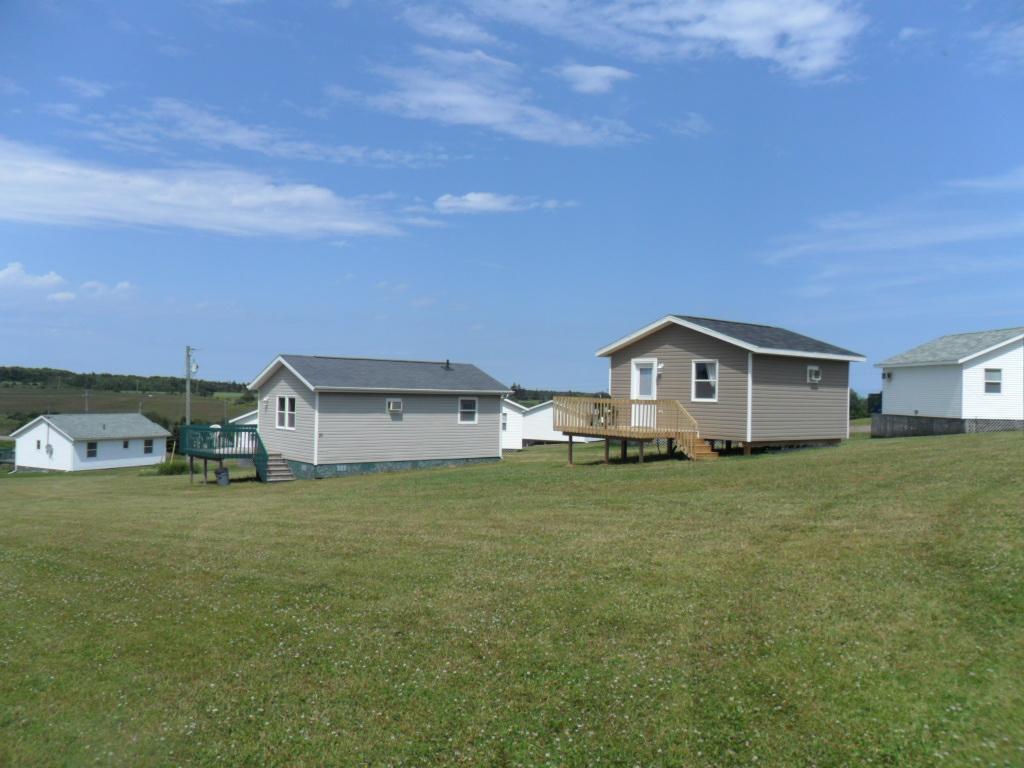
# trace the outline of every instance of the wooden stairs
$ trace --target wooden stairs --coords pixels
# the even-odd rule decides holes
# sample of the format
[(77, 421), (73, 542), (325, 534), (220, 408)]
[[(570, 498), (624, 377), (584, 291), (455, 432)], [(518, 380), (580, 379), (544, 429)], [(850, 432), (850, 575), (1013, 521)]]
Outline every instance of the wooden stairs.
[(718, 459), (719, 455), (705, 440), (698, 439), (694, 441), (692, 446), (689, 450), (683, 449), (683, 451), (692, 461), (705, 461)]
[(295, 480), (295, 477), (291, 470), (289, 465), (281, 454), (267, 453), (267, 471), (266, 482), (270, 483), (287, 482)]

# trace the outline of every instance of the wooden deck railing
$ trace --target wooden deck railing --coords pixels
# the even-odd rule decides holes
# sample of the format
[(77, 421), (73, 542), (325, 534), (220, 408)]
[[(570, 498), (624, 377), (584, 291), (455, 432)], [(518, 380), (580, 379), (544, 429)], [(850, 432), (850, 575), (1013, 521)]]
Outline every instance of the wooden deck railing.
[(554, 429), (567, 434), (645, 440), (660, 438), (673, 438), (681, 450), (690, 455), (700, 437), (698, 424), (691, 414), (677, 400), (665, 399), (654, 400), (638, 399), (555, 397), (554, 402)]

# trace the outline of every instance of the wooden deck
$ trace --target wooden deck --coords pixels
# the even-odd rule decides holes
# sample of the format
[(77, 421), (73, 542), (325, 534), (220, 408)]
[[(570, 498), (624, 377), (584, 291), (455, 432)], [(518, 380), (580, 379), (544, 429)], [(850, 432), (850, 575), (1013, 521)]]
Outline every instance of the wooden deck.
[(605, 460), (608, 461), (608, 440), (615, 439), (621, 440), (623, 457), (628, 440), (639, 443), (641, 462), (645, 443), (654, 440), (665, 439), (693, 460), (717, 459), (717, 454), (700, 435), (699, 425), (690, 413), (676, 400), (655, 400), (600, 398), (556, 397), (554, 401), (554, 429), (569, 436), (570, 463), (572, 463), (572, 436), (579, 436), (605, 438)]

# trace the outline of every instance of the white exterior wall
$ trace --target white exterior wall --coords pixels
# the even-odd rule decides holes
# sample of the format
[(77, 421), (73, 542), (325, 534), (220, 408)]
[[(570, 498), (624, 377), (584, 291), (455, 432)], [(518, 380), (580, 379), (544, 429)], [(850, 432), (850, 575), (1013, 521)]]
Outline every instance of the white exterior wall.
[(87, 443), (92, 441), (78, 440), (73, 445), (74, 471), (155, 465), (164, 462), (166, 454), (166, 437), (153, 438), (153, 454), (144, 454), (144, 438), (128, 438), (128, 449), (123, 448), (123, 439), (97, 440), (97, 457), (87, 458)]
[[(21, 467), (61, 471), (72, 471), (74, 467), (74, 455), (71, 441), (44, 421), (40, 420), (33, 428), (15, 438), (15, 465)], [(52, 452), (47, 452), (47, 445), (52, 446)], [(39, 448), (35, 448), (38, 440)]]
[[(552, 401), (531, 408), (524, 414), (522, 440), (538, 442), (568, 442), (568, 436), (554, 429), (553, 424), (554, 411)], [(574, 437), (574, 442), (593, 442), (601, 438)]]
[(892, 378), (883, 381), (882, 414), (962, 418), (962, 379), (960, 365), (931, 365), (926, 366), (895, 367), (883, 370), (892, 372)]
[(521, 409), (508, 405), (503, 399), (501, 411), (505, 426), (501, 435), (501, 450), (520, 450), (523, 446), (523, 423), (524, 417)]
[[(963, 418), (992, 419), (1024, 419), (1024, 339), (964, 363), (963, 370)], [(984, 377), (986, 368), (1002, 369), (1002, 391), (998, 394), (985, 392)]]

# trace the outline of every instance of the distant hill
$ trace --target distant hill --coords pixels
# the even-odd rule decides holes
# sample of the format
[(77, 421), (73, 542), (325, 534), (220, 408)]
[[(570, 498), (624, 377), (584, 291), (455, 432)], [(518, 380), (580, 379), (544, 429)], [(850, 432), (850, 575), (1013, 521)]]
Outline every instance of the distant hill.
[[(184, 393), (184, 377), (164, 376), (140, 376), (125, 374), (101, 373), (78, 373), (62, 369), (9, 366), (0, 366), (0, 387), (23, 386), (35, 386), (49, 388), (87, 389), (117, 392), (136, 391), (170, 393), (179, 392)], [(193, 394), (212, 395), (218, 392), (246, 392), (245, 383), (194, 379), (193, 384)]]
[(554, 396), (605, 398), (609, 396), (607, 392), (587, 392), (529, 389), (514, 383), (511, 386), (512, 394), (510, 399), (523, 405), (530, 406), (551, 400)]

